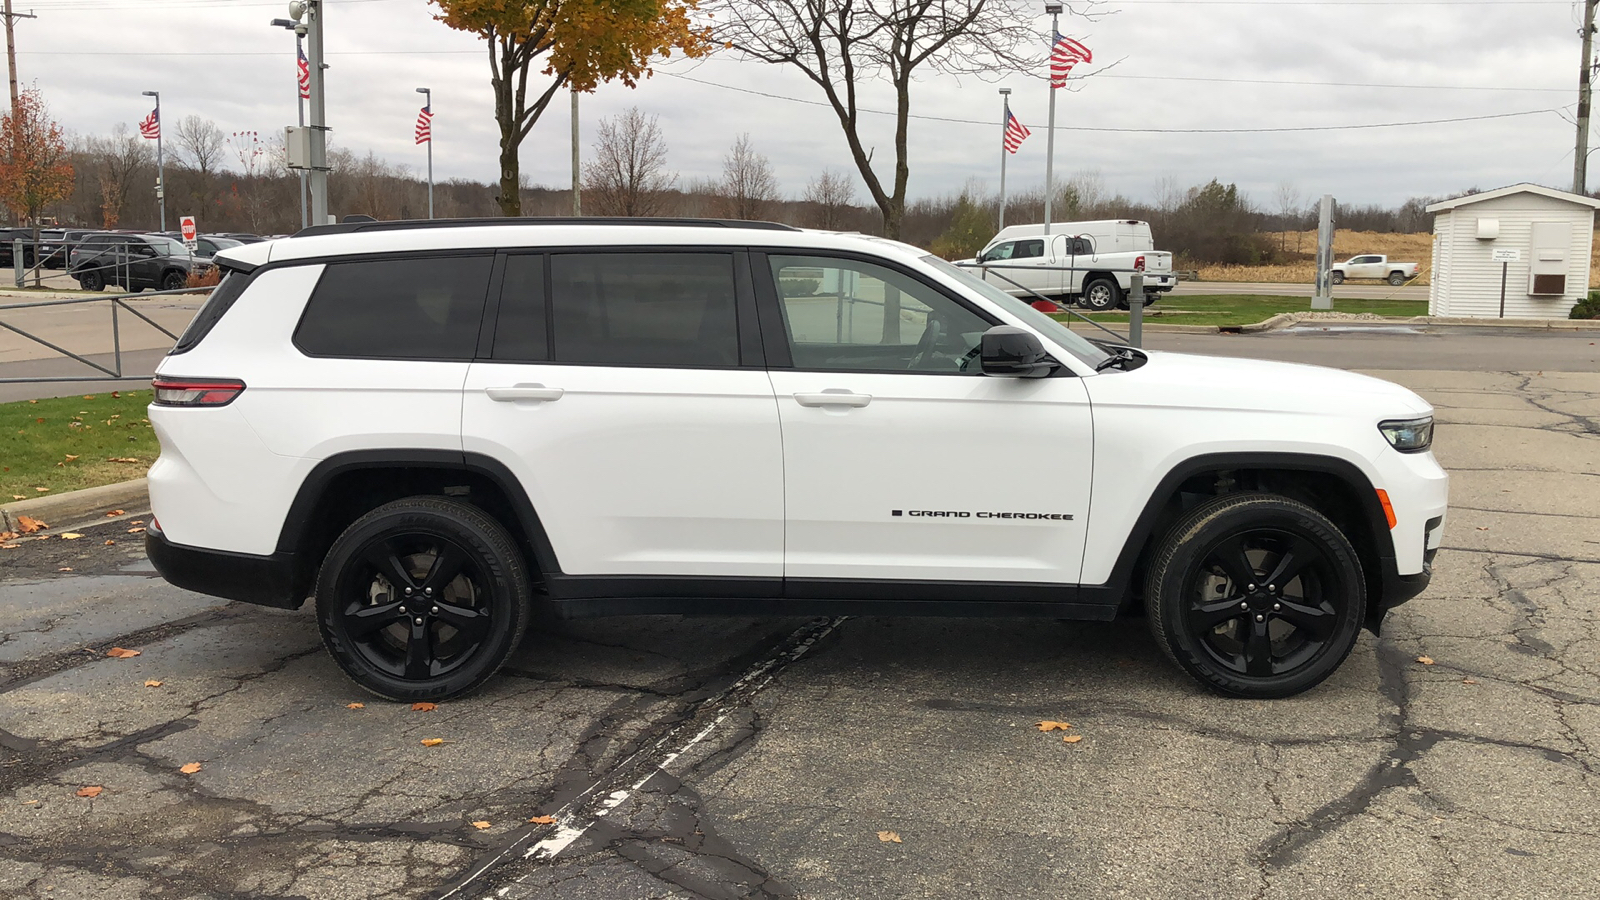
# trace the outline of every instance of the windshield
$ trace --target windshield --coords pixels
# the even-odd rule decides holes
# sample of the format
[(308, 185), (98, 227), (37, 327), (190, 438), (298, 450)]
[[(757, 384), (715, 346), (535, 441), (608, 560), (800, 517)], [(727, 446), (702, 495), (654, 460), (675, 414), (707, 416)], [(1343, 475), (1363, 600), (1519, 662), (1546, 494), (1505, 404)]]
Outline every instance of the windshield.
[(930, 254), (921, 259), (943, 273), (953, 277), (997, 304), (1039, 333), (1062, 347), (1086, 364), (1095, 366), (1112, 356), (1073, 331), (1062, 323), (964, 269)]

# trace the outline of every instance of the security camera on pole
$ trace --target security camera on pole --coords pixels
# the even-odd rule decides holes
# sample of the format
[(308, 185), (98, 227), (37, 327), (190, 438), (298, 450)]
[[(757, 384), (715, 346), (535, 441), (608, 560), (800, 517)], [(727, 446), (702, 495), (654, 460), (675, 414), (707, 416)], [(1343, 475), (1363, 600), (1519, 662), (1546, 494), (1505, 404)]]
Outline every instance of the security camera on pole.
[(325, 76), (323, 23), (323, 0), (292, 0), (288, 5), (289, 18), (297, 24), (297, 35), (303, 27), (306, 37), (309, 75), (310, 123), (308, 127), (287, 129), (288, 167), (309, 171), (310, 207), (310, 221), (313, 226), (329, 223), (326, 138), (327, 132), (324, 82)]

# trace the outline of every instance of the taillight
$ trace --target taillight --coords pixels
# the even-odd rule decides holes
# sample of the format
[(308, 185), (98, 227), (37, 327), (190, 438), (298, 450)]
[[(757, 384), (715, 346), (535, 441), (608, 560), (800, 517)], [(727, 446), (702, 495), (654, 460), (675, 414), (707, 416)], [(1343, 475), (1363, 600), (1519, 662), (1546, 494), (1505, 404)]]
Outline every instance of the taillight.
[(1142, 255), (1137, 257), (1134, 262), (1134, 270), (1143, 272), (1146, 268), (1146, 257)]
[(243, 382), (235, 379), (213, 379), (157, 377), (152, 381), (155, 405), (185, 407), (220, 407), (232, 402), (246, 387)]

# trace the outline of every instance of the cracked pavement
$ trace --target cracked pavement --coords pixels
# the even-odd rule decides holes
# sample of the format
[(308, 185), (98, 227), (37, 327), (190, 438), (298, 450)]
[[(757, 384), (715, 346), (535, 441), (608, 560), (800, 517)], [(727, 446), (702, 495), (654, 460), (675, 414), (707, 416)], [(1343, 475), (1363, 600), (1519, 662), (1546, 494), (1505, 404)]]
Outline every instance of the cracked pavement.
[[(311, 613), (259, 609), (184, 593), (154, 578), (122, 521), (83, 527), (81, 541), (39, 540), (0, 554), (0, 897), (248, 897), (772, 898), (1117, 896), (1338, 897), (1362, 895), (1600, 897), (1592, 863), (1600, 854), (1600, 373), (1362, 369), (1416, 389), (1438, 407), (1437, 456), (1452, 473), (1452, 509), (1430, 589), (1395, 612), (1322, 687), (1288, 701), (1239, 701), (1207, 694), (1163, 659), (1140, 619), (1113, 623), (858, 618), (842, 620), (627, 618), (560, 624), (533, 631), (506, 671), (478, 694), (424, 712), (374, 699), (347, 683), (320, 647)], [(1071, 722), (1076, 744), (1031, 727), (1042, 719)], [(141, 650), (129, 660), (105, 657), (111, 645)]]

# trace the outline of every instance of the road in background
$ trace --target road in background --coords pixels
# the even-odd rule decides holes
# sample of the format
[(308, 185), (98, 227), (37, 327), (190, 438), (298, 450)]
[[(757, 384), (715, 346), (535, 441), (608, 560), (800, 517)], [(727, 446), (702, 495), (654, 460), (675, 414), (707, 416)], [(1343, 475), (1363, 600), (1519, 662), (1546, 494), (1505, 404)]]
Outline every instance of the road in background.
[[(1173, 289), (1173, 295), (1196, 295), (1239, 294), (1302, 297), (1311, 298), (1315, 287), (1309, 284), (1297, 284), (1182, 281)], [(1396, 287), (1385, 284), (1366, 284), (1348, 282), (1331, 288), (1336, 311), (1339, 299), (1393, 299), (1426, 301), (1429, 297), (1429, 287), (1425, 285), (1411, 285)]]

